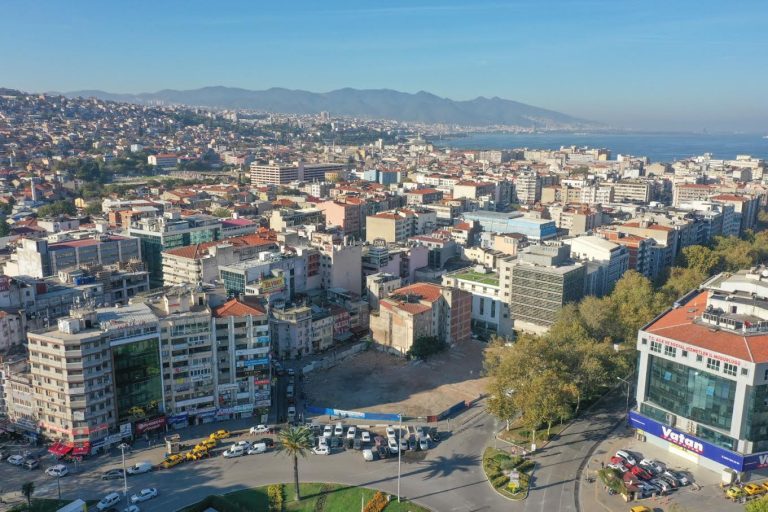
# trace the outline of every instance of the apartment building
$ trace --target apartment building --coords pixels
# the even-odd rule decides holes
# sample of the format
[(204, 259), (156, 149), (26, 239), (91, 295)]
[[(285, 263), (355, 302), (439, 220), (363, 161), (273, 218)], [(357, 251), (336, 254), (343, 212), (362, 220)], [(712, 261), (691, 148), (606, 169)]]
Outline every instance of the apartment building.
[(265, 165), (254, 162), (250, 164), (251, 186), (276, 185), (283, 185), (298, 181), (326, 181), (326, 174), (340, 174), (344, 172), (345, 168), (344, 164), (326, 163), (309, 164), (302, 162), (294, 164), (273, 164)]
[(533, 171), (523, 171), (515, 177), (515, 189), (517, 202), (521, 204), (533, 204), (541, 200), (542, 181), (538, 174)]
[(438, 202), (443, 198), (443, 192), (439, 190), (430, 188), (423, 189), (418, 189), (412, 190), (406, 193), (406, 201), (408, 205), (425, 205)]
[(271, 325), (275, 352), (280, 359), (287, 359), (313, 354), (312, 341), (312, 311), (309, 306), (287, 306), (283, 308), (272, 308), (272, 314)]
[(644, 180), (620, 180), (612, 184), (613, 201), (620, 202), (633, 202), (647, 204), (652, 200), (652, 187), (651, 182)]
[(678, 207), (683, 203), (695, 201), (703, 201), (707, 200), (712, 196), (717, 194), (717, 186), (713, 185), (686, 183), (675, 183), (673, 187), (673, 197), (672, 206)]
[(271, 211), (270, 219), (270, 228), (274, 231), (281, 232), (287, 229), (302, 226), (309, 226), (324, 227), (326, 223), (324, 212), (318, 208), (309, 208), (299, 209), (282, 208)]
[(599, 236), (583, 236), (568, 240), (572, 258), (586, 264), (587, 268), (585, 280), (585, 295), (603, 296), (611, 292), (618, 281), (629, 268), (630, 258), (629, 249), (622, 245), (611, 242)]
[(345, 236), (356, 238), (360, 238), (362, 232), (361, 219), (361, 205), (350, 202), (326, 201), (318, 204), (318, 208), (325, 213), (326, 227), (337, 226), (341, 228)]
[(638, 332), (637, 347), (640, 354), (638, 363), (637, 408), (630, 412), (629, 422), (646, 441), (662, 448), (685, 464), (694, 464), (721, 473), (725, 468), (743, 473), (768, 468), (768, 353), (764, 350), (768, 340), (768, 269), (759, 267), (716, 277), (703, 284), (701, 289), (680, 299), (677, 303)]
[(502, 259), (499, 263), (500, 276), (504, 297), (508, 299), (509, 309), (516, 329), (539, 334), (545, 333), (555, 321), (558, 314), (563, 305), (579, 300), (583, 296), (586, 271), (585, 265), (570, 259), (570, 249), (566, 244), (552, 246), (530, 246), (519, 253), (517, 259)]
[(162, 251), (169, 249), (193, 245), (217, 240), (221, 238), (221, 219), (213, 216), (199, 214), (182, 217), (178, 211), (168, 211), (162, 217), (154, 218), (143, 218), (132, 224), (129, 231), (130, 235), (141, 240), (141, 253), (149, 272), (150, 282), (153, 287), (162, 286), (163, 280)]
[(374, 341), (392, 351), (404, 355), (418, 338), (434, 336), (444, 343), (451, 344), (468, 341), (471, 337), (471, 319), (472, 297), (467, 291), (426, 283), (417, 283), (394, 291), (389, 297), (380, 300), (380, 308), (378, 314), (371, 314), (370, 325)]
[(481, 264), (471, 269), (465, 269), (444, 275), (442, 279), (442, 285), (465, 291), (472, 295), (471, 318), (472, 333), (487, 341), (494, 335), (513, 337), (513, 322), (510, 314), (508, 302), (504, 299), (500, 284), (499, 274), (490, 270)]
[[(75, 268), (82, 265), (91, 264), (109, 265), (134, 259), (141, 259), (140, 241), (136, 238), (90, 232), (83, 234), (83, 238), (72, 238), (50, 243), (47, 239), (24, 239), (6, 264), (4, 270), (5, 275), (12, 276), (25, 276), (40, 278), (57, 275), (59, 271)], [(67, 235), (60, 235), (64, 239)]]
[(149, 165), (159, 167), (165, 169), (172, 169), (177, 167), (179, 160), (178, 156), (176, 154), (168, 153), (162, 153), (155, 155), (149, 155), (147, 160)]

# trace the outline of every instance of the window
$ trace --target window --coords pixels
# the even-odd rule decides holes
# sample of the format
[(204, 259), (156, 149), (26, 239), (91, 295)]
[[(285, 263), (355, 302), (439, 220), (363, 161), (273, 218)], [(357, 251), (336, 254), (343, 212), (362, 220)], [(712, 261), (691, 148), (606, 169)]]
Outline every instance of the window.
[(671, 357), (676, 357), (676, 348), (669, 346), (665, 345), (664, 348), (664, 355)]
[(682, 350), (681, 353), (682, 357), (688, 357), (688, 351), (684, 350)]
[(720, 369), (720, 361), (716, 360), (712, 358), (707, 358), (707, 368), (713, 370), (719, 371)]
[(741, 371), (741, 375), (743, 376), (747, 376), (749, 373), (747, 368), (742, 368)]
[(646, 339), (648, 338), (642, 338), (641, 340), (641, 344), (643, 345), (647, 345), (648, 340)]
[(737, 374), (737, 369), (736, 365), (729, 363), (725, 362), (727, 363), (724, 363), (723, 372), (726, 374), (734, 376)]
[(654, 352), (661, 352), (661, 343), (656, 341), (652, 341), (651, 343), (650, 350)]
[[(697, 354), (696, 359), (697, 362), (702, 362), (703, 360), (703, 356)], [(766, 373), (766, 379), (768, 379), (768, 373)]]

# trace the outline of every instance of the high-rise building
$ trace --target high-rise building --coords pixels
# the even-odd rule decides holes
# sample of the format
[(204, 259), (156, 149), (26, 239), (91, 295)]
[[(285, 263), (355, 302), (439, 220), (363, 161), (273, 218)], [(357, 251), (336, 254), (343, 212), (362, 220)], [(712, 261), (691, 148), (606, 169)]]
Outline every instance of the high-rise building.
[(266, 165), (253, 162), (250, 167), (251, 175), (251, 182), (252, 186), (272, 185), (282, 185), (297, 181), (325, 181), (327, 173), (342, 173), (346, 167), (342, 164), (330, 163), (320, 163), (312, 164), (300, 162), (297, 164), (270, 164)]

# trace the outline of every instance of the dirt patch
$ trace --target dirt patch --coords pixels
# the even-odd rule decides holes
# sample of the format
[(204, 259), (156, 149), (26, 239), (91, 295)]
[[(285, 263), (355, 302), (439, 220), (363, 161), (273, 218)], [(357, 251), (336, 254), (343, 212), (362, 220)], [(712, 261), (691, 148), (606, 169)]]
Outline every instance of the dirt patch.
[(305, 380), (306, 403), (318, 406), (349, 410), (391, 413), (401, 413), (408, 416), (424, 416), (436, 414), (462, 400), (471, 400), (485, 392), (486, 378), (482, 377), (482, 364), (485, 345), (476, 341), (471, 341), (455, 347), (424, 362), (409, 362), (396, 356), (373, 350), (361, 353), (333, 368), (309, 374)]

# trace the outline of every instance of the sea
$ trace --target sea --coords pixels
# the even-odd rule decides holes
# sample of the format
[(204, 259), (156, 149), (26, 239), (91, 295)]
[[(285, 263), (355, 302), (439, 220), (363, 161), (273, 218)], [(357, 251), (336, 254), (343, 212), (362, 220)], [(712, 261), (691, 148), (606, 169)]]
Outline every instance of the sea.
[(733, 159), (738, 155), (750, 155), (756, 158), (768, 159), (768, 138), (765, 134), (665, 133), (635, 132), (556, 132), (534, 133), (486, 132), (482, 133), (470, 133), (463, 136), (440, 138), (431, 137), (430, 141), (437, 146), (459, 149), (513, 149), (518, 148), (541, 149), (557, 149), (573, 145), (581, 147), (604, 148), (611, 150), (613, 160), (618, 155), (646, 156), (653, 162), (671, 162), (709, 153), (716, 159)]

